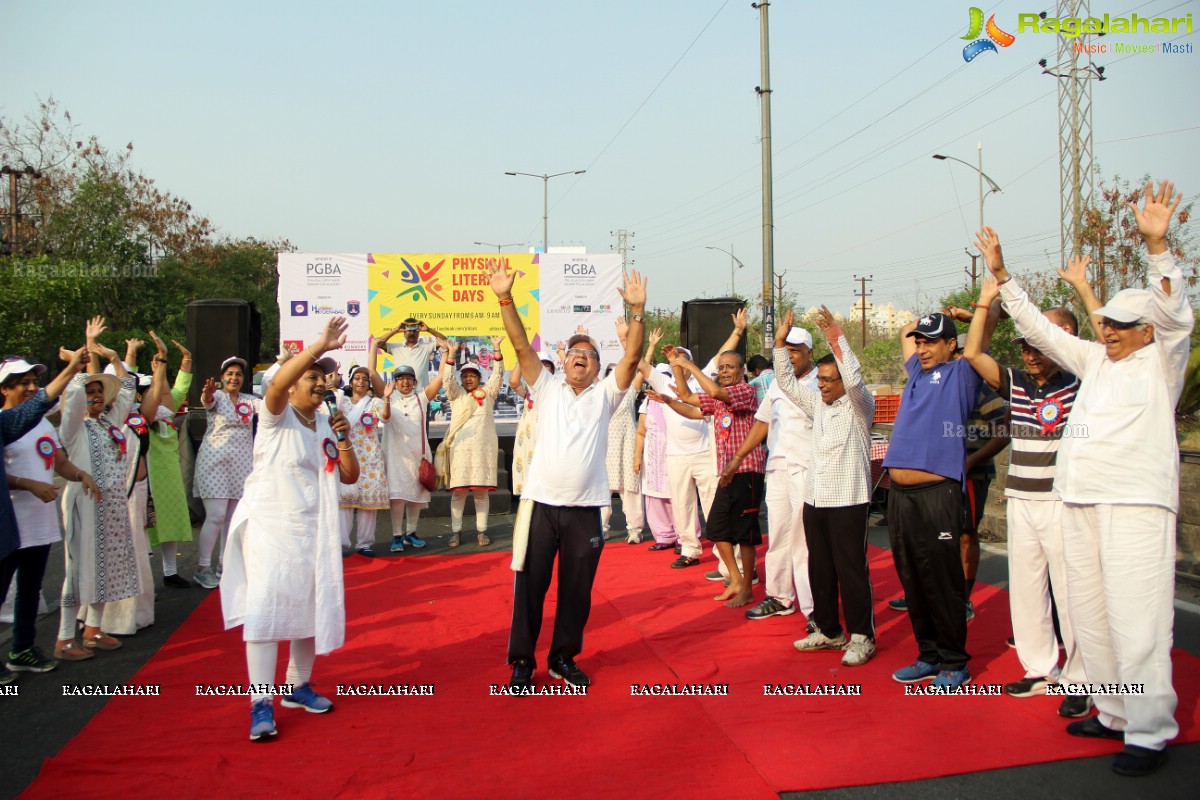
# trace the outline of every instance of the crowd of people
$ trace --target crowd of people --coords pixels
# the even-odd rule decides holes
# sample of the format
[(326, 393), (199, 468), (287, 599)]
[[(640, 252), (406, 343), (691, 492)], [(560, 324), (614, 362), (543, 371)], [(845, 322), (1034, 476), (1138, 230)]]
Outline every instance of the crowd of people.
[[(243, 627), (252, 700), (251, 739), (275, 736), (272, 684), (279, 641), (290, 641), (286, 706), (324, 713), (333, 703), (311, 689), (314, 658), (343, 644), (342, 557), (351, 552), (374, 558), (377, 513), (391, 511), (391, 553), (426, 546), (417, 529), (435, 472), (451, 499), (450, 548), (460, 547), (466, 498), (473, 498), (477, 547), (489, 547), (489, 494), (497, 489), (500, 449), (493, 410), (505, 379), (504, 338), (517, 357), (507, 381), (524, 406), (512, 455), (513, 492), (521, 497), (513, 535), (514, 607), (507, 657), (512, 692), (532, 688), (545, 598), (558, 560), (557, 616), (546, 662), (550, 676), (582, 688), (592, 681), (578, 663), (615, 496), (626, 518), (626, 543), (673, 555), (675, 571), (698, 566), (709, 540), (718, 565), (703, 578), (725, 585), (714, 598), (752, 622), (801, 614), (797, 652), (840, 651), (843, 666), (860, 667), (878, 656), (867, 538), (875, 403), (855, 354), (833, 315), (822, 306), (815, 322), (831, 353), (814, 361), (814, 337), (787, 312), (776, 333), (773, 353), (744, 362), (738, 347), (748, 325), (745, 310), (733, 315), (730, 335), (705, 367), (680, 343), (662, 347), (662, 330), (645, 331), (646, 279), (633, 271), (619, 290), (630, 311), (616, 323), (623, 356), (602, 372), (598, 342), (581, 329), (554, 356), (534, 350), (511, 298), (515, 276), (498, 262), (489, 276), (506, 333), (467, 359), (457, 344), (414, 317), (368, 344), (367, 363), (351, 367), (340, 395), (334, 353), (345, 343), (346, 320), (333, 317), (308, 349), (283, 353), (264, 377), (261, 396), (246, 391), (250, 364), (232, 355), (199, 392), (208, 420), (190, 491), (204, 506), (192, 583), (220, 591), (226, 625)], [(972, 681), (968, 643), (980, 524), (999, 452), (1012, 445), (1006, 492), (1013, 639), (1024, 674), (1003, 687), (1013, 698), (1043, 694), (1060, 684), (1067, 734), (1124, 741), (1112, 768), (1125, 775), (1148, 775), (1166, 760), (1165, 744), (1177, 733), (1170, 657), (1178, 477), (1173, 411), (1181, 391), (1194, 317), (1165, 235), (1180, 198), (1165, 181), (1133, 213), (1149, 254), (1149, 287), (1122, 290), (1102, 304), (1087, 285), (1087, 259), (1072, 259), (1060, 274), (1086, 306), (1097, 341), (1085, 341), (1069, 308), (1039, 309), (1007, 272), (996, 231), (984, 227), (976, 239), (990, 272), (973, 307), (926, 313), (900, 332), (906, 381), (883, 466), (888, 476), (887, 529), (903, 595), (888, 602), (910, 620), (917, 659), (893, 672), (894, 681), (957, 692)], [(0, 502), (0, 598), (15, 579), (13, 642), (1, 680), (95, 657), (154, 620), (150, 551), (160, 554), (164, 587), (190, 587), (178, 571), (178, 547), (193, 538), (177, 431), (193, 376), (187, 348), (173, 383), (167, 373), (167, 347), (157, 335), (149, 374), (135, 371), (141, 340), (129, 339), (124, 359), (101, 342), (106, 320), (96, 317), (53, 381), (39, 388), (47, 366), (9, 357), (0, 366), (7, 502)], [(60, 537), (59, 502), (66, 569), (53, 659), (37, 647), (34, 625), (50, 548)], [(988, 354), (1002, 308), (1015, 321), (1023, 363), (1008, 368)], [(427, 435), (431, 404), (444, 391), (452, 420), (435, 454)], [(755, 604), (762, 511), (767, 515), (764, 593)], [(1144, 686), (1144, 695), (1092, 694), (1096, 684)], [(387, 379), (374, 370), (379, 352), (390, 354), (396, 368)], [(44, 418), (58, 401), (58, 427)]]

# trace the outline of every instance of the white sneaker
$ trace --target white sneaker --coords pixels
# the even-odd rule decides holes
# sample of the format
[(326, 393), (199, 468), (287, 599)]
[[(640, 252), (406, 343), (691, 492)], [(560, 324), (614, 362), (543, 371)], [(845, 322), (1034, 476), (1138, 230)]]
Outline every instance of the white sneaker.
[(846, 643), (844, 634), (840, 634), (834, 638), (827, 637), (818, 630), (811, 633), (803, 639), (794, 642), (795, 649), (802, 652), (830, 649), (843, 649)]
[(850, 641), (845, 647), (845, 653), (842, 659), (842, 664), (850, 667), (861, 666), (865, 664), (872, 658), (876, 651), (875, 643), (867, 636), (860, 634), (852, 634)]
[(203, 588), (212, 590), (219, 586), (219, 578), (210, 567), (205, 567), (197, 570), (194, 574), (193, 581)]

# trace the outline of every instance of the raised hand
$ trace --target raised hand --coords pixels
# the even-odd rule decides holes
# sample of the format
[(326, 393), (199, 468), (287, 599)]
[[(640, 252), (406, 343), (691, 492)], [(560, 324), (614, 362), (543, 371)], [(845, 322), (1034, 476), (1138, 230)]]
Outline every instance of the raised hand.
[[(136, 338), (132, 338), (125, 340), (127, 347), (127, 353), (134, 355), (136, 355), (137, 351), (145, 344), (144, 340)], [(152, 331), (150, 336), (153, 336)]]
[(971, 311), (954, 306), (946, 306), (943, 310), (948, 316), (957, 321), (968, 323), (972, 320), (974, 315)]
[(89, 342), (94, 341), (107, 329), (105, 317), (97, 315), (88, 321), (86, 328), (86, 337)]
[(499, 351), (502, 343), (505, 337), (501, 336), (492, 336), (490, 338), (494, 351)]
[(213, 378), (207, 378), (202, 388), (202, 402), (206, 405), (210, 405), (215, 398), (215, 394), (219, 387), (218, 381)]
[(152, 329), (149, 334), (157, 348), (157, 356), (165, 359), (167, 354), (167, 349), (165, 344)]
[(624, 275), (624, 288), (619, 288), (618, 291), (624, 301), (634, 308), (644, 308), (646, 300), (646, 292), (647, 280), (634, 269)]
[(664, 336), (663, 328), (660, 326), (651, 331), (648, 337), (648, 342), (647, 359), (652, 358), (655, 349)]
[(987, 267), (998, 280), (1003, 280), (1008, 276), (1005, 267), (1000, 242), (998, 235), (992, 227), (986, 226), (976, 234), (975, 241), (976, 246), (984, 256)]
[(786, 347), (786, 338), (791, 329), (794, 325), (795, 317), (794, 311), (789, 309), (776, 329), (775, 336), (775, 347)]
[(1144, 190), (1144, 206), (1140, 211), (1135, 201), (1126, 204), (1133, 211), (1140, 235), (1148, 245), (1152, 242), (1164, 243), (1171, 219), (1182, 199), (1182, 194), (1174, 194), (1174, 185), (1170, 180), (1163, 180), (1156, 195), (1153, 190), (1153, 181), (1149, 181)]
[(395, 390), (395, 380), (388, 380), (385, 384), (383, 394), (383, 398), (385, 401), (389, 401)]
[(505, 260), (497, 259), (490, 266), (489, 283), (494, 294), (501, 300), (510, 299), (515, 279), (515, 273), (509, 273)]
[(829, 341), (834, 342), (843, 335), (842, 329), (833, 315), (826, 306), (822, 305), (817, 313), (817, 324)]
[(111, 361), (117, 358), (116, 352), (109, 348), (97, 342), (89, 342), (88, 347), (89, 352), (96, 355), (102, 359)]
[(330, 318), (319, 338), (312, 345), (313, 349), (323, 352), (340, 349), (345, 342), (349, 325), (347, 318), (340, 316)]
[(744, 333), (748, 324), (748, 310), (744, 306), (731, 315), (732, 322), (735, 329), (740, 333)]
[(170, 342), (180, 351), (182, 359), (185, 361), (190, 361), (192, 357), (191, 352), (183, 345), (174, 339)]
[(991, 306), (994, 301), (998, 298), (1000, 290), (998, 283), (990, 273), (985, 273), (980, 291), (980, 295), (978, 305), (983, 306)]
[(86, 345), (72, 352), (64, 348), (60, 348), (60, 358), (68, 362), (64, 370), (68, 372), (72, 375), (77, 374), (85, 367), (89, 358), (89, 350)]
[(575, 330), (575, 335), (589, 335), (587, 328), (581, 324), (578, 324)]
[(614, 322), (619, 341), (623, 344), (626, 341), (628, 329), (628, 324), (626, 320), (623, 316), (618, 316)]

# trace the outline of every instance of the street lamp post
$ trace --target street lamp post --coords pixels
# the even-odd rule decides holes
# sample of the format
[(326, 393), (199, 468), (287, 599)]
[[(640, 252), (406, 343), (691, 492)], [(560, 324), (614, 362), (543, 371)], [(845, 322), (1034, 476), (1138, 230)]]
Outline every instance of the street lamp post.
[(548, 181), (552, 178), (570, 174), (577, 175), (584, 174), (587, 170), (577, 170), (575, 171), (567, 171), (554, 174), (538, 174), (519, 172), (505, 172), (506, 175), (513, 176), (526, 176), (538, 178), (543, 180), (544, 187), (543, 198), (543, 252), (548, 252)]
[(514, 243), (498, 244), (479, 241), (475, 241), (474, 244), (479, 246), (496, 247), (498, 254), (501, 252), (501, 248), (508, 246), (517, 246), (524, 245), (524, 242), (520, 243)]
[[(931, 157), (938, 160), (950, 160), (963, 164), (978, 173), (979, 223), (980, 231), (984, 226), (984, 203), (988, 195), (994, 192), (999, 194), (1002, 190), (998, 184), (982, 171), (982, 144), (980, 141), (977, 145), (978, 159), (978, 167), (956, 157), (939, 154), (935, 154)], [(989, 189), (986, 194), (983, 190), (983, 184), (986, 179)], [(972, 272), (973, 284), (971, 288), (975, 288), (975, 276)]]
[(731, 269), (731, 280), (730, 297), (735, 296), (735, 266), (741, 268), (745, 266), (733, 253), (733, 243), (729, 250), (714, 246), (706, 246), (706, 249), (718, 250), (729, 255), (731, 259), (730, 267)]

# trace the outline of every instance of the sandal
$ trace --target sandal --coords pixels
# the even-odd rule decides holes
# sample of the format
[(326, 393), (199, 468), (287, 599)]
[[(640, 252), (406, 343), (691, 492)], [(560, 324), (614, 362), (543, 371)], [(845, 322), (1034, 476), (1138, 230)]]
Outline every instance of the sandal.
[(116, 650), (122, 648), (122, 643), (117, 639), (112, 636), (101, 631), (99, 631), (92, 636), (83, 635), (83, 646), (86, 648), (110, 651)]
[(485, 547), (490, 545), (491, 541), (486, 533), (481, 532), (477, 534), (477, 542), (479, 547)]
[(449, 547), (454, 548), (458, 547), (461, 542), (461, 533), (455, 532), (451, 534), (449, 542)]
[(74, 639), (64, 642), (57, 642), (54, 653), (54, 657), (59, 660), (68, 661), (80, 661), (90, 659), (94, 657), (94, 652), (81, 646)]
[(680, 569), (699, 565), (701, 559), (697, 558), (692, 558), (684, 556), (681, 556), (673, 562), (670, 567)]
[(663, 543), (657, 542), (646, 549), (649, 551), (653, 552), (673, 549), (675, 545), (672, 543)]

